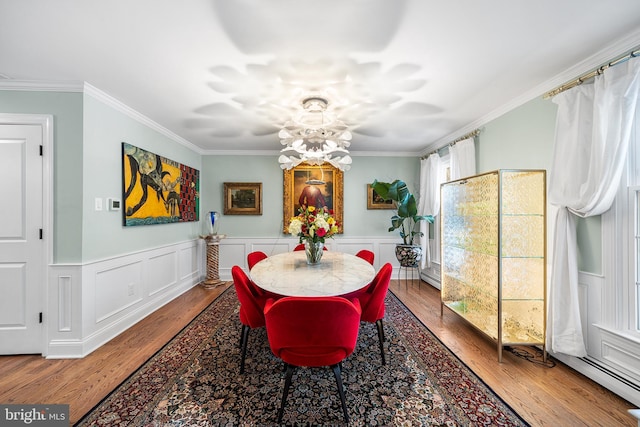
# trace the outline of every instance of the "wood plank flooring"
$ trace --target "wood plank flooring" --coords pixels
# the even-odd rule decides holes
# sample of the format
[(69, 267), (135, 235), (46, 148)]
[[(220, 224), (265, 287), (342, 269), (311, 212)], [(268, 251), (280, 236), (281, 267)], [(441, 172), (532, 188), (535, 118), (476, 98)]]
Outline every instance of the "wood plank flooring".
[[(487, 339), (452, 312), (446, 310), (441, 318), (439, 291), (424, 283), (415, 282), (407, 285), (393, 281), (390, 288), (417, 317), (497, 393), (533, 426), (637, 426), (636, 422), (626, 411), (634, 406), (559, 362), (552, 368), (537, 365), (508, 352), (503, 353), (503, 363), (498, 363), (495, 343)], [(83, 359), (48, 360), (38, 356), (0, 356), (0, 403), (69, 403), (71, 423), (75, 423), (156, 352), (222, 292), (223, 287), (212, 290), (195, 287), (151, 315)]]

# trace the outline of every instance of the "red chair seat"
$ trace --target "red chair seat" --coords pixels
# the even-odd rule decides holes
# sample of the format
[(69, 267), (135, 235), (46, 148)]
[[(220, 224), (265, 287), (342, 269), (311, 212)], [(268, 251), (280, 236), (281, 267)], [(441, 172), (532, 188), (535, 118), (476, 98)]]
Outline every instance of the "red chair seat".
[(362, 310), (361, 320), (370, 323), (375, 323), (377, 328), (379, 340), (379, 344), (383, 366), (386, 362), (383, 341), (385, 341), (384, 334), (383, 320), (385, 312), (385, 306), (384, 301), (387, 294), (393, 268), (390, 263), (386, 263), (377, 273), (370, 285), (359, 291), (354, 292), (352, 296), (357, 297), (360, 302)]
[(247, 264), (250, 271), (256, 263), (268, 257), (267, 254), (261, 251), (252, 251), (254, 252), (250, 252), (247, 256)]
[(374, 262), (375, 256), (374, 252), (364, 249), (356, 253), (356, 256), (360, 257), (368, 262), (372, 265), (374, 265)]
[(285, 297), (275, 301), (271, 299), (267, 300), (264, 310), (268, 339), (273, 354), (283, 360), (287, 368), (284, 388), (277, 423), (281, 423), (289, 388), (291, 384), (294, 366), (315, 367), (332, 366), (342, 404), (344, 419), (348, 424), (348, 416), (341, 376), (341, 362), (352, 353), (356, 345), (361, 314), (360, 305), (357, 299), (350, 301), (340, 297)]
[(266, 296), (256, 292), (257, 286), (251, 282), (249, 278), (239, 266), (232, 266), (232, 276), (237, 295), (240, 302), (239, 318), (242, 325), (240, 340), (241, 355), (240, 374), (244, 373), (245, 361), (250, 330), (265, 326), (264, 308), (268, 298)]

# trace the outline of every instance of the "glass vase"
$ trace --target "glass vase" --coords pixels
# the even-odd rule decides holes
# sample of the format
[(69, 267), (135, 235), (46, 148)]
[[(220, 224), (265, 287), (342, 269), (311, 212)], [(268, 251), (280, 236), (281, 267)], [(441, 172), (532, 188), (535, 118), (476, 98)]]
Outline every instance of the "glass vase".
[(324, 244), (323, 242), (319, 242), (305, 241), (304, 246), (305, 244), (305, 249), (307, 264), (314, 265), (320, 263), (323, 254)]
[(219, 220), (220, 214), (216, 211), (209, 211), (207, 215), (204, 226), (205, 228), (205, 233), (208, 235), (214, 235), (218, 234), (219, 224)]

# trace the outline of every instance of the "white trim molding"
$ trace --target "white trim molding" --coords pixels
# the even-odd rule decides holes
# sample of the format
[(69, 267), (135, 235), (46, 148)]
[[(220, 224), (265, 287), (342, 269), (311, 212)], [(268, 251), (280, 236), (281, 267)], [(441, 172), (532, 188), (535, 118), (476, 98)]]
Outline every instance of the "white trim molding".
[(202, 281), (204, 268), (201, 262), (203, 247), (198, 239), (83, 264), (55, 264), (49, 266), (47, 321), (48, 340), (45, 357), (50, 358), (80, 358), (87, 355), (159, 308)]

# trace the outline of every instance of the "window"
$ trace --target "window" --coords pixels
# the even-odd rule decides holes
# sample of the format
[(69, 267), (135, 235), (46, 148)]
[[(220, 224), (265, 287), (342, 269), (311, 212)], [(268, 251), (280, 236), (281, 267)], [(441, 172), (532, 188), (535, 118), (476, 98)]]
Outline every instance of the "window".
[(629, 296), (628, 301), (630, 302), (629, 313), (631, 314), (629, 317), (632, 330), (637, 333), (640, 329), (640, 267), (640, 188), (636, 186), (630, 188), (630, 193), (632, 193), (632, 198), (635, 212), (633, 216), (635, 224), (632, 235), (633, 235), (634, 260), (632, 274), (628, 275), (633, 278), (633, 283), (630, 283), (629, 290)]
[[(439, 212), (434, 215), (434, 222), (429, 225), (429, 243), (430, 247), (431, 261), (436, 264), (440, 264), (440, 217)], [(446, 154), (440, 156), (438, 179), (440, 184), (449, 181), (450, 177), (450, 157), (447, 149)]]
[[(640, 114), (636, 113), (636, 120), (632, 138), (630, 144), (628, 157), (626, 181), (623, 176), (621, 187), (628, 187), (629, 201), (628, 210), (631, 224), (628, 231), (629, 251), (628, 255), (631, 260), (629, 267), (628, 280), (623, 285), (622, 293), (628, 296), (624, 299), (629, 302), (627, 309), (623, 311), (623, 325), (629, 325), (629, 332), (640, 339)], [(625, 317), (624, 313), (629, 313)]]
[(603, 248), (603, 267), (608, 285), (607, 289), (611, 290), (611, 297), (603, 299), (602, 314), (602, 320), (604, 324), (621, 334), (640, 340), (640, 131), (640, 116), (636, 113), (636, 121), (629, 147), (626, 169), (622, 177), (616, 198), (610, 210), (603, 215), (603, 244), (612, 248), (612, 255)]

